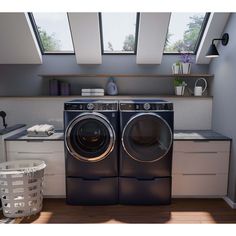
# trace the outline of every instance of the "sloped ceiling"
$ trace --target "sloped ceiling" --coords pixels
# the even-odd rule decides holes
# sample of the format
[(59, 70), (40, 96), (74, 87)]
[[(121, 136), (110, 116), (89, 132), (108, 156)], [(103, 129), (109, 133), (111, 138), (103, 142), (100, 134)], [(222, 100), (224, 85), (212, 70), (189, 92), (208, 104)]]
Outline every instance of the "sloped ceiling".
[(100, 35), (99, 20), (98, 13), (68, 13), (71, 31), (74, 47), (76, 58), (78, 64), (102, 64), (101, 45)]
[(136, 60), (137, 64), (161, 64), (166, 37), (170, 19), (170, 13), (141, 13), (140, 16), (140, 20), (138, 36), (137, 55)]
[(0, 64), (42, 64), (42, 56), (35, 35), (33, 31), (32, 26), (27, 13), (0, 13)]
[[(42, 57), (41, 52), (28, 15), (27, 13), (0, 13), (0, 64), (42, 64)], [(100, 35), (99, 18), (98, 13), (94, 12), (82, 13), (68, 13), (75, 53), (75, 56), (78, 64), (101, 64), (102, 62), (101, 42)], [(136, 61), (137, 64), (161, 64), (164, 46), (171, 13), (156, 13), (140, 13), (140, 22), (139, 26), (137, 50)], [(230, 13), (211, 13), (210, 17), (196, 56), (196, 64), (209, 64), (211, 60), (205, 57), (206, 52), (213, 38), (219, 38), (222, 34), (224, 28), (227, 22)]]
[(214, 38), (221, 38), (222, 34), (229, 17), (230, 13), (211, 13), (205, 30), (197, 52), (196, 59), (196, 64), (208, 64), (211, 62), (211, 58), (209, 58), (205, 57), (206, 54)]

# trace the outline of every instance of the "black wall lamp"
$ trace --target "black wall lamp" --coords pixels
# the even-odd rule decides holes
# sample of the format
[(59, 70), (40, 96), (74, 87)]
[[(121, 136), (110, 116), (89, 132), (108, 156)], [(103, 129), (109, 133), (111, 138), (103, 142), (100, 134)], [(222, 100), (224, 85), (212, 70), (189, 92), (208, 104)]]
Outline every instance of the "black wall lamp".
[(217, 39), (217, 38), (212, 40), (212, 44), (210, 46), (208, 51), (206, 55), (207, 58), (214, 58), (219, 56), (218, 50), (217, 49), (214, 43), (214, 41), (221, 41), (222, 45), (225, 46), (228, 44), (229, 39), (229, 35), (228, 33), (224, 33), (222, 37), (222, 38)]

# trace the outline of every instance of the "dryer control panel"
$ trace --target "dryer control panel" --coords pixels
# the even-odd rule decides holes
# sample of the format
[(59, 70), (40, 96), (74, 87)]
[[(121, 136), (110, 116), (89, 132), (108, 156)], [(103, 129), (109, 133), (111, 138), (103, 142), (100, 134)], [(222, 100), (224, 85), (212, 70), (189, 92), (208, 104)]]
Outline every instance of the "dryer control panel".
[(123, 111), (173, 111), (173, 103), (165, 102), (166, 103), (148, 102), (120, 102), (120, 110)]

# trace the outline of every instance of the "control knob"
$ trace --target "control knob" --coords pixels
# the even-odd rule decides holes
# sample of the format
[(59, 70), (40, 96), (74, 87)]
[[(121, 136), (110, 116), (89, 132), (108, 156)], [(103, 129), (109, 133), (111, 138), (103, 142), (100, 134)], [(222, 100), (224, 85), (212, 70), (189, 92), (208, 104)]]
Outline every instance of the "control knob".
[(88, 111), (89, 110), (93, 110), (95, 106), (94, 105), (93, 103), (88, 103), (87, 106)]
[(147, 110), (149, 110), (151, 106), (150, 105), (149, 103), (145, 103), (144, 105), (144, 109)]

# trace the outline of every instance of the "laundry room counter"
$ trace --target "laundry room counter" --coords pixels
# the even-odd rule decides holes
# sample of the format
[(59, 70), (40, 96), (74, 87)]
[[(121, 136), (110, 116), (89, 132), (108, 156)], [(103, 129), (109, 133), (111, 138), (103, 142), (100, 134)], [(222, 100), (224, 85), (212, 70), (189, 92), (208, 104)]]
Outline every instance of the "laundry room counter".
[(59, 130), (55, 132), (55, 133), (50, 136), (46, 137), (31, 137), (27, 136), (27, 132), (25, 131), (22, 132), (15, 135), (9, 137), (4, 140), (9, 141), (34, 141), (32, 140), (39, 141), (63, 141), (64, 139), (64, 134), (62, 130)]
[(217, 141), (231, 140), (230, 138), (223, 135), (214, 131), (210, 130), (175, 130), (174, 133), (174, 140), (177, 141), (194, 140), (219, 140)]
[[(219, 140), (217, 141), (224, 140), (230, 140), (232, 139), (221, 134), (211, 130), (175, 130), (174, 133), (174, 140), (176, 141), (195, 140)], [(7, 138), (5, 139), (11, 141), (17, 140), (22, 141), (32, 140), (45, 141), (63, 141), (64, 139), (64, 134), (62, 130), (58, 130), (52, 135), (48, 137), (28, 137), (26, 131), (24, 131), (15, 135), (14, 135)]]

